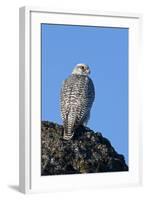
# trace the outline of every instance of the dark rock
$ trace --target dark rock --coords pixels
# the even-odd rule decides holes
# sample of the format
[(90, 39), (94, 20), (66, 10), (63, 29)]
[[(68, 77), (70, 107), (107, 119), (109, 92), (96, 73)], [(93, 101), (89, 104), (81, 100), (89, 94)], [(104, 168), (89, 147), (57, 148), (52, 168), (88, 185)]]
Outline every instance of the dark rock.
[(69, 141), (64, 140), (62, 136), (63, 136), (63, 126), (54, 123), (43, 121), (41, 127), (41, 174), (44, 175), (70, 174), (86, 173), (109, 172), (124, 171), (128, 171), (128, 167), (125, 162), (124, 156), (117, 153), (111, 145), (108, 139), (104, 138), (101, 133), (95, 133), (91, 130), (89, 128), (81, 126), (76, 131), (73, 138)]

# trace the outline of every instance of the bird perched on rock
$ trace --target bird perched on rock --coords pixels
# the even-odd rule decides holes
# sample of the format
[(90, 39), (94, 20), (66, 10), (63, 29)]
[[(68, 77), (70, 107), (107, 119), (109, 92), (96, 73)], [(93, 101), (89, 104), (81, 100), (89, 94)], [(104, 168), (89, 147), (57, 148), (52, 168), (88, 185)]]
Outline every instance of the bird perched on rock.
[(61, 89), (61, 115), (63, 120), (64, 132), (63, 137), (65, 140), (69, 140), (73, 137), (75, 129), (79, 127), (81, 125), (86, 125), (88, 121), (90, 116), (90, 112), (95, 96), (95, 91), (94, 86), (92, 81), (89, 77), (90, 71), (89, 66), (85, 64), (77, 64), (73, 70), (71, 75), (65, 80)]

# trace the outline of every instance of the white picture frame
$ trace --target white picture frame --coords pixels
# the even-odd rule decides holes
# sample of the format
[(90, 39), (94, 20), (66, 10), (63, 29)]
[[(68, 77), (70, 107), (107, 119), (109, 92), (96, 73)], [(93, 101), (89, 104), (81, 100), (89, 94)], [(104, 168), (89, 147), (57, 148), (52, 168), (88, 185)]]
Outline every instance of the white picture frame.
[[(19, 147), (20, 155), (20, 162), (19, 160), (20, 168), (20, 191), (24, 193), (42, 192), (66, 190), (78, 189), (82, 188), (86, 189), (92, 188), (126, 186), (138, 185), (141, 183), (142, 173), (142, 157), (141, 142), (140, 119), (140, 91), (139, 76), (141, 67), (140, 62), (141, 17), (142, 18), (140, 14), (123, 13), (88, 11), (51, 11), (45, 8), (23, 7), (20, 10), (20, 149)], [(42, 177), (40, 171), (40, 149), (40, 90), (40, 23), (68, 24), (113, 27), (125, 27), (129, 28), (129, 172), (107, 173), (87, 174), (48, 176)]]

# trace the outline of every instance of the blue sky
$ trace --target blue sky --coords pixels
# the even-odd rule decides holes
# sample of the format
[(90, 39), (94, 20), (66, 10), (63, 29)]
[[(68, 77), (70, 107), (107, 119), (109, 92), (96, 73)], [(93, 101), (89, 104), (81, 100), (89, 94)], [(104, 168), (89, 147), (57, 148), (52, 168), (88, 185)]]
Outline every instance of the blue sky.
[(96, 27), (63, 25), (43, 24), (41, 26), (41, 53), (42, 59), (41, 63), (42, 67), (42, 83), (41, 87), (42, 95), (41, 99), (42, 103), (42, 120), (46, 120), (63, 124), (60, 115), (60, 106), (59, 102), (60, 90), (63, 80), (67, 78), (71, 73), (74, 67), (78, 63), (83, 63), (88, 64), (91, 70), (91, 74), (90, 76), (94, 82), (96, 95), (88, 125), (92, 130), (101, 132), (103, 136), (109, 139), (117, 152), (124, 155), (127, 163), (128, 163), (128, 29), (124, 28)]

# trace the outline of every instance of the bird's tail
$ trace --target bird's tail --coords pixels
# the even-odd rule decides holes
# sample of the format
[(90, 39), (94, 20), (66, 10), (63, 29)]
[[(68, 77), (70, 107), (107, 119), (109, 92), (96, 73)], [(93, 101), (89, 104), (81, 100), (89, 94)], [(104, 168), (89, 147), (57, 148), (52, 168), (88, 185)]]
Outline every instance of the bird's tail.
[(73, 133), (71, 134), (66, 133), (68, 132), (64, 132), (63, 139), (66, 140), (71, 140), (71, 138), (72, 138), (74, 134)]
[(65, 122), (64, 125), (64, 130), (63, 139), (68, 140), (70, 140), (73, 136), (74, 134), (71, 127)]
[(73, 137), (74, 133), (73, 129), (74, 125), (74, 120), (70, 120), (66, 119), (64, 123), (64, 130), (63, 139), (68, 140), (69, 140)]
[(69, 140), (73, 137), (74, 133), (74, 130), (76, 122), (76, 113), (75, 115), (76, 111), (75, 108), (73, 108), (71, 107), (69, 112), (66, 116), (66, 120), (64, 120), (64, 133), (63, 137), (65, 140)]

